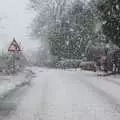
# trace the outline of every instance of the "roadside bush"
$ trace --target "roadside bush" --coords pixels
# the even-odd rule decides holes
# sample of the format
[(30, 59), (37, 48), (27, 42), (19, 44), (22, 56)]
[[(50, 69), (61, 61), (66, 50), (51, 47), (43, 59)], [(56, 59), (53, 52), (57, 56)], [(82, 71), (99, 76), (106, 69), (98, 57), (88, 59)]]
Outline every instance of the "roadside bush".
[(56, 64), (56, 68), (66, 69), (75, 68), (79, 68), (80, 66), (81, 60), (77, 59), (78, 60), (74, 59), (69, 59), (71, 60), (62, 60), (57, 62)]
[(95, 62), (94, 62), (88, 61), (90, 62), (81, 62), (80, 67), (81, 69), (86, 70), (92, 71), (96, 72), (96, 66)]

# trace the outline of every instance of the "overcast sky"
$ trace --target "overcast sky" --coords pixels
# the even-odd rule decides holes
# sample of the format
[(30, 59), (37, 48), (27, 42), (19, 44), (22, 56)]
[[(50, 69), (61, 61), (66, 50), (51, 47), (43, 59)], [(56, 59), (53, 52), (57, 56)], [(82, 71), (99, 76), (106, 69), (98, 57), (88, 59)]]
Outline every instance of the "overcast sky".
[(25, 8), (27, 8), (28, 1), (26, 0), (0, 0), (0, 17), (1, 17), (5, 18), (0, 22), (0, 49), (2, 48), (7, 49), (7, 48), (10, 43), (10, 40), (11, 42), (14, 36), (15, 36), (17, 41), (21, 41), (22, 39), (22, 45), (24, 48), (25, 49), (32, 49), (36, 48), (37, 44), (37, 41), (33, 40), (29, 40), (28, 36), (27, 38), (28, 31), (28, 27), (30, 23), (31, 22), (34, 15), (34, 14), (30, 12), (32, 11), (29, 11)]

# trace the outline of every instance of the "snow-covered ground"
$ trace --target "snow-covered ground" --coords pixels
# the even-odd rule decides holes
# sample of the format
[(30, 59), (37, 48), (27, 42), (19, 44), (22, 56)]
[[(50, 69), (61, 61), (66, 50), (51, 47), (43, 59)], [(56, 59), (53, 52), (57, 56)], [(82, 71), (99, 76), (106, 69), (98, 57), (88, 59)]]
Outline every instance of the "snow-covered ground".
[[(21, 84), (30, 80), (31, 76), (31, 70), (36, 73), (36, 77), (32, 78), (31, 84), (27, 91), (25, 95), (21, 97), (19, 104), (17, 102), (16, 109), (6, 116), (0, 117), (0, 120), (120, 120), (120, 98), (119, 94), (120, 88), (119, 76), (99, 77), (96, 73), (85, 71), (79, 70), (59, 70), (43, 68), (33, 67), (31, 68), (27, 68), (27, 70), (26, 71), (19, 74), (13, 78), (13, 76), (5, 77), (3, 76), (4, 80), (1, 80), (0, 91), (0, 95), (10, 90), (15, 88), (17, 86), (21, 85)], [(6, 101), (9, 101), (5, 107), (10, 106), (9, 96)], [(12, 94), (12, 100), (16, 100), (16, 95)], [(19, 93), (19, 92), (15, 94), (20, 97)], [(3, 83), (6, 87), (2, 87)], [(0, 109), (0, 116), (2, 111)], [(1, 103), (0, 106), (1, 108)]]
[[(119, 85), (106, 79), (102, 77), (97, 77), (95, 73), (78, 70), (77, 71), (73, 70), (69, 71), (70, 70), (58, 70), (43, 68), (39, 68), (35, 67), (37, 68), (32, 68), (30, 69), (36, 73), (36, 77), (32, 80), (31, 86), (28, 90), (24, 97), (22, 97), (20, 102), (21, 103), (17, 104), (17, 109), (7, 116), (0, 120), (55, 120), (120, 120), (120, 99), (119, 95), (120, 87)], [(107, 79), (112, 79), (112, 77), (108, 77)]]
[(5, 76), (1, 75), (0, 78), (0, 98), (3, 97), (5, 97), (3, 96), (9, 93), (9, 92), (17, 87), (20, 87), (18, 86), (22, 85), (26, 83), (29, 83), (31, 79), (32, 75), (32, 73), (27, 69), (25, 69), (25, 70), (21, 72), (16, 75), (11, 75), (7, 76), (3, 75)]

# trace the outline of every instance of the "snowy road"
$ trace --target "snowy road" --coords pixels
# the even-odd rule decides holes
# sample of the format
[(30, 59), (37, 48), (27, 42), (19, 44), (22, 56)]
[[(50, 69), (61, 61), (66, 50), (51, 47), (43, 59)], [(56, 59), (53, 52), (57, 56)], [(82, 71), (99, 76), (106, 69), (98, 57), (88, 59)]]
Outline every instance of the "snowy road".
[[(95, 76), (79, 71), (67, 71), (47, 69), (34, 68), (34, 73), (35, 71), (37, 77), (32, 80), (31, 86), (27, 87), (20, 88), (20, 89), (13, 92), (12, 94), (5, 98), (0, 105), (0, 107), (7, 108), (10, 110), (9, 114), (6, 112), (5, 116), (3, 110), (2, 108), (0, 111), (0, 116), (2, 116), (0, 120), (120, 120), (120, 110), (119, 99), (115, 98), (112, 94), (112, 90), (110, 95), (107, 90), (105, 91), (102, 86), (108, 84), (106, 87), (108, 88), (111, 83), (115, 88), (120, 90), (119, 88), (120, 86), (111, 82), (107, 81), (100, 80)], [(9, 107), (14, 100), (14, 105), (12, 104), (13, 105), (15, 109)], [(103, 88), (100, 88), (100, 83), (102, 83), (101, 86)], [(96, 87), (97, 81), (99, 81), (97, 86)], [(4, 109), (4, 111), (8, 111), (7, 110)], [(118, 95), (119, 97), (119, 93), (118, 91)]]

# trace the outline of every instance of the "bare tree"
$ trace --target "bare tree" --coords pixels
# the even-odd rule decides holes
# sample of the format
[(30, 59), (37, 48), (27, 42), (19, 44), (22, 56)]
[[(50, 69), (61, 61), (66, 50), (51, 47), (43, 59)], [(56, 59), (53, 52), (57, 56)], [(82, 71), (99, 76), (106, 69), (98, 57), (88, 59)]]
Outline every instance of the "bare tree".
[(42, 35), (42, 36), (46, 36), (46, 35), (49, 31), (50, 30), (55, 27), (53, 26), (56, 25), (59, 21), (60, 23), (60, 20), (62, 16), (63, 15), (66, 8), (66, 4), (67, 4), (66, 0), (42, 0), (44, 1), (40, 0), (30, 0), (31, 4), (31, 8), (33, 8), (34, 12), (35, 10), (37, 14), (33, 21), (32, 26), (32, 35), (36, 35), (34, 36), (39, 37)]

